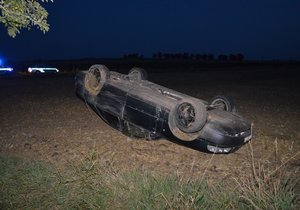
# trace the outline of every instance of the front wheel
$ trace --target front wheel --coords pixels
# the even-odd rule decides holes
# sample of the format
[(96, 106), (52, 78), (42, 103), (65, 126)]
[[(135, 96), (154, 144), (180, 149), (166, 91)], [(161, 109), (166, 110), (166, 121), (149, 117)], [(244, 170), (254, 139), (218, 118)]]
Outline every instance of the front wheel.
[(187, 99), (183, 99), (185, 100), (180, 101), (170, 110), (168, 122), (170, 129), (174, 136), (175, 136), (179, 139), (186, 141), (192, 141), (199, 137), (199, 133), (205, 124), (207, 120), (207, 113), (205, 105), (199, 101)]

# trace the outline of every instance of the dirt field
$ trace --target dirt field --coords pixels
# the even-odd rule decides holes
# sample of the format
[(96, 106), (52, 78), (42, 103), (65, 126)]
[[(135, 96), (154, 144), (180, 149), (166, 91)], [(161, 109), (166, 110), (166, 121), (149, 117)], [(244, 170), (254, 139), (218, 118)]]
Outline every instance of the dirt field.
[[(191, 177), (211, 176), (221, 180), (249, 173), (251, 167), (250, 152), (250, 144), (246, 145), (236, 152), (229, 155), (216, 155), (203, 153), (170, 142), (164, 139), (154, 141), (138, 140), (127, 137), (107, 125), (82, 101), (74, 95), (74, 78), (70, 76), (48, 76), (36, 77), (19, 75), (17, 76), (0, 78), (0, 155), (13, 156), (41, 160), (62, 167), (73, 164), (84, 159), (95, 149), (97, 156), (97, 164), (103, 164), (114, 168), (118, 171), (138, 169), (164, 174), (176, 174)], [(281, 164), (300, 151), (300, 72), (283, 68), (275, 73), (270, 69), (264, 69), (248, 71), (239, 70), (213, 71), (206, 71), (187, 73), (162, 73), (150, 74), (150, 80), (157, 83), (199, 98), (207, 100), (217, 95), (231, 95), (235, 100), (239, 114), (254, 122), (254, 138), (252, 143), (254, 158), (268, 163)], [(291, 160), (289, 169), (299, 178), (300, 154)]]

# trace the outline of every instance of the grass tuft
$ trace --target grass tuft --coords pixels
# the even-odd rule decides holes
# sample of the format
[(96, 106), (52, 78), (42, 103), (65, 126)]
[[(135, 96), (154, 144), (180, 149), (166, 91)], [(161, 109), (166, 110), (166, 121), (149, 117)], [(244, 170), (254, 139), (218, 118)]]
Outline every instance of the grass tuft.
[(285, 161), (281, 161), (278, 155), (277, 143), (275, 139), (275, 150), (274, 157), (275, 163), (271, 163), (260, 159), (256, 160), (253, 153), (252, 143), (249, 144), (250, 150), (251, 172), (249, 176), (236, 179), (239, 204), (241, 208), (260, 209), (297, 209), (296, 205), (300, 196), (295, 193), (296, 188), (297, 180), (293, 172), (289, 170), (288, 163), (296, 159), (296, 157), (300, 155), (300, 151)]
[[(186, 179), (176, 176), (161, 176), (137, 170), (125, 173), (118, 172), (111, 163), (99, 164), (96, 150), (91, 151), (78, 165), (71, 164), (70, 169), (59, 170), (39, 162), (6, 157), (0, 157), (0, 209), (125, 209), (297, 209), (296, 203), (298, 198), (295, 192), (295, 181), (287, 169), (288, 163), (300, 153), (279, 164), (275, 164), (275, 168), (271, 167), (267, 161), (255, 160), (251, 147), (249, 162), (253, 172), (246, 177), (235, 178), (233, 182), (211, 184), (209, 180), (203, 178), (195, 179)], [(276, 161), (281, 160), (277, 154)]]

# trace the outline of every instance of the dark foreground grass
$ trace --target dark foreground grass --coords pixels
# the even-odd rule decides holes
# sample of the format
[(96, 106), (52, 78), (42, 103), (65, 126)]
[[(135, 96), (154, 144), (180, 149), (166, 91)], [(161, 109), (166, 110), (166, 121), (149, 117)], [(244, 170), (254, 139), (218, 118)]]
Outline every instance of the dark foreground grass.
[[(122, 173), (116, 172), (110, 164), (100, 166), (96, 160), (96, 153), (92, 152), (82, 163), (77, 166), (73, 166), (69, 169), (64, 171), (59, 171), (51, 167), (38, 162), (5, 157), (0, 157), (0, 209), (297, 209), (296, 205), (297, 199), (294, 190), (295, 182), (281, 170), (284, 166), (277, 170), (268, 172), (261, 166), (255, 168), (252, 174), (245, 178), (241, 179), (235, 179), (230, 186), (224, 183), (220, 184), (209, 184), (208, 180), (185, 180), (179, 177), (173, 176), (157, 176), (135, 170), (129, 173)], [(250, 164), (256, 164), (254, 161)]]

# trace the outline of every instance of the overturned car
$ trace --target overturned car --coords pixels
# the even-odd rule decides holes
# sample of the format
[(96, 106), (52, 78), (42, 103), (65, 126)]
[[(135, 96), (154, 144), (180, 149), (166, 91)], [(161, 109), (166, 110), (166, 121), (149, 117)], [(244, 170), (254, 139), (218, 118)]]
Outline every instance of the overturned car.
[(252, 138), (252, 124), (236, 113), (234, 105), (229, 97), (219, 96), (214, 98), (209, 102), (186, 95), (151, 82), (147, 80), (147, 73), (142, 68), (134, 68), (130, 70), (128, 75), (121, 74), (117, 72), (109, 71), (107, 67), (98, 64), (92, 66), (86, 71), (82, 71), (77, 74), (75, 80), (77, 96), (87, 102), (90, 106), (105, 122), (127, 135), (149, 139), (156, 139), (163, 137), (171, 141), (202, 151), (216, 153), (230, 153), (235, 151)]

